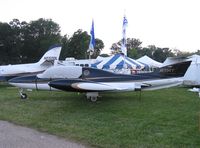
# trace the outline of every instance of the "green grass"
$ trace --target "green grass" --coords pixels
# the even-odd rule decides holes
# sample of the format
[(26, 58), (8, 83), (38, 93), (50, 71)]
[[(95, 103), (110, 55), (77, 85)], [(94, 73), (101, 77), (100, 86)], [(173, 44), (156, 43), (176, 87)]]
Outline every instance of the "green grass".
[(34, 128), (39, 130), (53, 134), (78, 142), (94, 147), (200, 147), (200, 133), (198, 125), (200, 110), (200, 100), (196, 93), (188, 92), (186, 88), (177, 88), (165, 89), (157, 91), (142, 92), (142, 98), (140, 101), (138, 92), (126, 93), (113, 93), (103, 94), (101, 100), (96, 103), (92, 103), (86, 100), (84, 94), (69, 93), (63, 92), (52, 92), (38, 91), (28, 92), (29, 98), (28, 100), (19, 100), (18, 89), (11, 87), (4, 86), (6, 87), (0, 87), (0, 120), (6, 120), (21, 125)]

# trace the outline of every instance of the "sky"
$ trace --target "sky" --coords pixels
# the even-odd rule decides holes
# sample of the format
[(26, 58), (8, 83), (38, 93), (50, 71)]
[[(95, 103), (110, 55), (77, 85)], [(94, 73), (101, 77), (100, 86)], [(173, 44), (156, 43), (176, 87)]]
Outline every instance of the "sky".
[(128, 22), (127, 33), (127, 37), (140, 39), (143, 48), (149, 45), (154, 45), (161, 48), (168, 47), (172, 49), (178, 49), (182, 51), (194, 52), (200, 48), (200, 0), (0, 0), (0, 22), (9, 22), (14, 18), (27, 22), (41, 18), (51, 19), (60, 25), (62, 35), (67, 34), (70, 36), (79, 29), (90, 32), (92, 22), (92, 18), (94, 21), (95, 37), (103, 40), (105, 45), (104, 52), (108, 53), (112, 44), (119, 41), (122, 37), (122, 23), (124, 14), (126, 15)]

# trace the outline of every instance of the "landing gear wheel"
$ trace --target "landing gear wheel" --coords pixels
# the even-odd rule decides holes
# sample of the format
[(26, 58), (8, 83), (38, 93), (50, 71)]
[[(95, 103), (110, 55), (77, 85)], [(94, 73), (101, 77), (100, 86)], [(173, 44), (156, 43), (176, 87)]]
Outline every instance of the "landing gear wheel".
[(21, 99), (24, 99), (22, 100), (27, 99), (27, 94), (23, 93), (21, 95)]
[(99, 99), (97, 97), (93, 96), (90, 97), (91, 102), (95, 102)]
[(97, 101), (99, 96), (98, 92), (90, 92), (86, 93), (86, 95), (87, 99), (91, 101), (92, 102), (96, 102)]
[(22, 100), (27, 99), (27, 95), (28, 94), (24, 93), (24, 89), (21, 88), (19, 91), (19, 92), (21, 99), (24, 99)]

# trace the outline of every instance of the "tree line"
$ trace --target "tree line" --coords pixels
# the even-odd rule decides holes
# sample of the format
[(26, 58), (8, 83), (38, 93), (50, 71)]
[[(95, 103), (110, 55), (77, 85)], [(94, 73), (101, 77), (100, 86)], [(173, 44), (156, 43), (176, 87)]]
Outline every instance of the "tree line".
[[(82, 59), (87, 57), (87, 51), (89, 44), (90, 39), (90, 35), (86, 31), (78, 30), (70, 37), (66, 33), (63, 37), (60, 32), (61, 32), (59, 24), (58, 24), (50, 19), (45, 19), (41, 18), (39, 19), (28, 23), (24, 21), (20, 22), (18, 19), (14, 19), (8, 23), (0, 22), (0, 65), (6, 64), (27, 63), (33, 62), (37, 62), (41, 57), (48, 49), (51, 45), (58, 44), (62, 45), (61, 58), (62, 60), (66, 57), (74, 57), (78, 59)], [(100, 54), (100, 52), (104, 47), (103, 41), (97, 38), (96, 43), (95, 51), (93, 57), (94, 58)]]
[[(146, 47), (142, 47), (142, 41), (138, 40), (140, 39), (131, 38), (127, 38), (127, 42), (126, 45), (127, 49), (127, 53), (128, 57), (130, 57), (134, 59), (137, 59), (145, 55), (146, 55), (155, 60), (160, 62), (164, 62), (164, 60), (168, 57), (173, 57), (175, 56), (184, 57), (182, 56), (186, 57), (195, 54), (199, 54), (200, 56), (200, 50), (198, 50), (195, 52), (184, 52), (178, 49), (171, 49), (167, 47), (163, 48), (157, 47), (154, 45), (150, 45)], [(111, 49), (113, 54), (120, 52), (121, 45), (122, 41), (121, 40), (116, 43), (113, 43)]]
[[(77, 59), (83, 59), (88, 57), (87, 49), (88, 49), (90, 39), (90, 35), (87, 32), (80, 29), (74, 32), (72, 36), (66, 34), (62, 36), (59, 24), (58, 24), (50, 19), (46, 19), (40, 18), (40, 19), (32, 21), (28, 23), (24, 21), (20, 22), (18, 19), (14, 19), (8, 23), (0, 22), (0, 65), (11, 64), (37, 62), (40, 58), (47, 50), (51, 45), (56, 44), (61, 44), (62, 46), (61, 56), (60, 59), (63, 60), (67, 57), (73, 57)], [(135, 59), (140, 57), (146, 55), (158, 61), (163, 62), (167, 57), (172, 56), (183, 56), (193, 54), (188, 52), (182, 52), (178, 49), (174, 50), (167, 48), (160, 48), (153, 45), (146, 47), (141, 47), (142, 43), (139, 39), (129, 38), (127, 40), (127, 46), (128, 56)], [(93, 54), (92, 58), (96, 58), (101, 52), (104, 47), (104, 42), (100, 39), (96, 38), (95, 41), (96, 42), (94, 54)], [(110, 49), (112, 54), (120, 52), (121, 40), (116, 43), (113, 43)], [(196, 53), (200, 53), (199, 49)]]

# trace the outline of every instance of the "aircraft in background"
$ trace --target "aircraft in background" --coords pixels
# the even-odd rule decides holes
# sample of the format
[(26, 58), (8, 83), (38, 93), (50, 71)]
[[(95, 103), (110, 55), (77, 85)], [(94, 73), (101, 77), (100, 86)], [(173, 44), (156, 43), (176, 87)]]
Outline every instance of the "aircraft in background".
[[(82, 92), (86, 93), (87, 98), (93, 102), (97, 101), (100, 92), (116, 92), (144, 90), (153, 90), (171, 87), (176, 86), (182, 84), (183, 80), (182, 78), (190, 65), (191, 61), (186, 61), (184, 62), (178, 63), (162, 67), (158, 69), (154, 72), (148, 73), (140, 73), (132, 75), (118, 74), (98, 69), (88, 67), (72, 66), (62, 66), (52, 67), (48, 69), (44, 72), (40, 74), (31, 76), (27, 76), (14, 78), (9, 81), (10, 84), (23, 89), (49, 90), (59, 90), (75, 92)], [(25, 98), (28, 96), (20, 90), (21, 98)]]
[(59, 45), (54, 45), (49, 48), (49, 49), (37, 63), (23, 64), (14, 65), (10, 65), (0, 66), (0, 80), (3, 81), (7, 81), (12, 78), (19, 76), (34, 74), (40, 73), (44, 71), (48, 68), (54, 65), (55, 61), (57, 61), (59, 58), (61, 50), (62, 47)]

